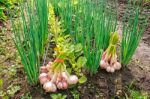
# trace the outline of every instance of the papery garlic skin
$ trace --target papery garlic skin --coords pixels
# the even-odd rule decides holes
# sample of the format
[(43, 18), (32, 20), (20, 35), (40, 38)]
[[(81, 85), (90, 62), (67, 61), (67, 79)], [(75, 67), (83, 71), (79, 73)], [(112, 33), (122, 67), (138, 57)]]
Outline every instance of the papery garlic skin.
[(40, 83), (43, 84), (49, 81), (48, 78), (44, 78), (46, 77), (40, 79)]
[(66, 80), (70, 79), (69, 78), (66, 73), (67, 72), (62, 72), (62, 78)]
[(66, 82), (61, 83), (63, 84), (63, 89), (67, 89), (68, 87), (68, 83)]
[(46, 82), (43, 86), (43, 87), (46, 92), (56, 92), (57, 89), (55, 84), (49, 81), (50, 82)]
[(106, 69), (107, 72), (110, 72), (111, 71), (111, 67), (109, 65)]
[(113, 67), (109, 66), (106, 68), (107, 73), (108, 72), (114, 73), (115, 69)]
[(78, 81), (78, 77), (75, 75), (71, 75), (69, 78), (68, 82), (71, 86), (71, 84), (76, 84)]
[(112, 73), (116, 72), (115, 71), (114, 67), (111, 67), (110, 72)]
[(39, 77), (40, 83), (43, 84), (49, 81), (50, 79), (49, 80), (46, 73), (41, 73)]
[(62, 82), (58, 82), (57, 85), (58, 90), (59, 89), (63, 89), (63, 83)]
[(108, 64), (103, 60), (102, 61), (101, 59), (100, 64), (101, 69), (106, 69)]
[(121, 68), (121, 64), (118, 62), (116, 62), (113, 66), (116, 70), (120, 70)]

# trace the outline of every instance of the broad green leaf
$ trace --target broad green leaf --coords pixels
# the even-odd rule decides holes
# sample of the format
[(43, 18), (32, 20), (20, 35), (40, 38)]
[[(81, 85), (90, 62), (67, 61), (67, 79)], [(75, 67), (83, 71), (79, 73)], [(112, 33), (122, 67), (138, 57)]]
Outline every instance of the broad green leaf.
[(77, 44), (76, 46), (75, 44), (75, 52), (77, 52), (81, 51), (83, 47), (82, 46), (81, 44)]
[(86, 76), (83, 75), (79, 80), (79, 83), (82, 84), (86, 82), (87, 80)]
[(0, 89), (2, 89), (3, 85), (3, 81), (4, 80), (0, 79)]
[(82, 56), (78, 58), (77, 63), (77, 67), (80, 68), (82, 67), (86, 64), (87, 60), (85, 57)]
[(68, 73), (71, 74), (72, 72), (72, 68), (67, 68)]

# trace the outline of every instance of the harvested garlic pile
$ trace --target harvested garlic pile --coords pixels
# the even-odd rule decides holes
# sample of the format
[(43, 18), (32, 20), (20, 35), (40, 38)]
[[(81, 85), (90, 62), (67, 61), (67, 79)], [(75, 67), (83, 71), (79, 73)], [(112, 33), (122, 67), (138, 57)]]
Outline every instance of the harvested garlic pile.
[(109, 45), (105, 52), (103, 53), (102, 58), (100, 62), (100, 65), (101, 69), (106, 69), (107, 72), (111, 72), (112, 73), (116, 71), (114, 70), (120, 70), (121, 68), (121, 64), (117, 61), (116, 46), (119, 40), (119, 36), (117, 32), (113, 33), (112, 32), (111, 37), (109, 43)]
[(53, 63), (51, 62), (49, 62), (46, 66), (42, 66), (40, 69), (41, 74), (40, 74), (39, 78), (40, 82), (43, 86), (44, 90), (47, 92), (56, 92), (58, 88), (59, 89), (64, 90), (68, 88), (70, 86), (68, 85), (76, 84), (78, 81), (78, 77), (75, 75), (69, 75), (69, 74), (66, 70), (64, 64), (59, 62), (54, 61)]

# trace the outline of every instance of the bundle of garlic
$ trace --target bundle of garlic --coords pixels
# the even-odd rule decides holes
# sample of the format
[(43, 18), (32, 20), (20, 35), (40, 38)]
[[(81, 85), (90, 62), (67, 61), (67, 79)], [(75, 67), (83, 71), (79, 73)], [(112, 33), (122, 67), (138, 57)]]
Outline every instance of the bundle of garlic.
[(116, 46), (119, 40), (119, 36), (117, 32), (113, 33), (112, 32), (111, 37), (109, 43), (109, 45), (105, 52), (103, 53), (102, 58), (100, 62), (100, 66), (102, 69), (106, 69), (107, 72), (111, 72), (112, 73), (116, 71), (114, 70), (120, 70), (121, 68), (121, 64), (117, 61)]
[(40, 82), (43, 86), (44, 90), (47, 92), (56, 92), (57, 88), (60, 89), (62, 89), (63, 90), (68, 88), (70, 86), (68, 85), (76, 84), (78, 81), (78, 77), (75, 75), (69, 75), (69, 74), (66, 69), (66, 67), (62, 59), (57, 59), (52, 63), (53, 62), (49, 62), (46, 66), (42, 66), (40, 69), (41, 74), (40, 74), (39, 78)]

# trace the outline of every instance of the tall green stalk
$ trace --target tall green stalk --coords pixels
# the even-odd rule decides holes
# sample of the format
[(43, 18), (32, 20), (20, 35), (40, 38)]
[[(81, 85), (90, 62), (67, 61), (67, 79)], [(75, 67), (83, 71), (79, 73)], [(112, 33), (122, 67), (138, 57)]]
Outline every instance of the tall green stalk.
[(43, 55), (44, 51), (44, 47), (46, 42), (48, 38), (48, 13), (47, 4), (48, 6), (47, 0), (36, 0), (34, 1), (30, 0), (23, 4), (20, 4), (21, 16), (22, 17), (17, 20), (17, 24), (16, 22), (12, 20), (12, 26), (14, 34), (14, 42), (21, 58), (23, 66), (29, 82), (31, 84), (36, 84), (38, 83), (39, 69), (41, 56)]
[[(122, 35), (121, 48), (121, 62), (123, 65), (127, 65), (130, 61), (132, 57), (135, 52), (136, 48), (137, 48), (143, 33), (147, 22), (146, 23), (147, 19), (144, 20), (144, 23), (143, 21), (141, 25), (140, 22), (141, 24), (139, 17), (140, 15), (141, 10), (141, 6), (136, 4), (137, 2), (132, 0), (128, 0), (128, 4), (127, 8), (133, 7), (134, 8), (130, 10), (133, 12), (128, 12), (127, 14), (127, 11), (126, 11), (123, 23), (123, 31)], [(128, 16), (128, 14), (133, 14), (130, 16)], [(143, 3), (138, 3), (141, 4)], [(132, 1), (132, 5), (131, 3)]]

